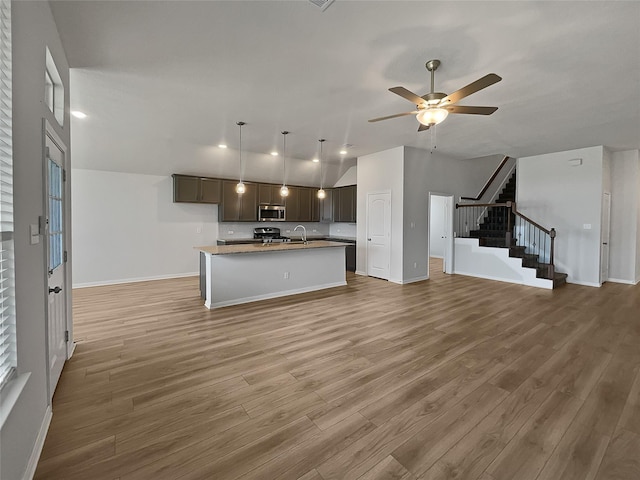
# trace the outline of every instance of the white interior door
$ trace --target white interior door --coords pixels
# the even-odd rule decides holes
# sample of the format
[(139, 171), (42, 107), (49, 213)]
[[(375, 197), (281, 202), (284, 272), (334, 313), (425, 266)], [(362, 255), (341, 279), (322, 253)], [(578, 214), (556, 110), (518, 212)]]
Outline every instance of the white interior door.
[(603, 193), (602, 216), (601, 255), (601, 262), (600, 283), (604, 283), (608, 280), (609, 272), (609, 253), (610, 231), (610, 214), (611, 210), (610, 197), (609, 193)]
[(368, 194), (367, 201), (367, 275), (388, 280), (390, 275), (390, 248), (391, 220), (390, 193), (381, 193), (377, 194)]
[(52, 134), (45, 126), (45, 223), (45, 236), (46, 268), (48, 277), (47, 336), (47, 340), (49, 387), (49, 399), (53, 395), (67, 357), (67, 316), (66, 293), (65, 250), (65, 196), (64, 179), (65, 150), (52, 138)]

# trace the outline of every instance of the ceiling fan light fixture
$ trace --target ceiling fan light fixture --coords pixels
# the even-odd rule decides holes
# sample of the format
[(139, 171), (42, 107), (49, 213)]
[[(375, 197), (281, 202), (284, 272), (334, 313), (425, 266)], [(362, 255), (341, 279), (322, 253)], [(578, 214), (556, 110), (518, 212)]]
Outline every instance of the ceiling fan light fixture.
[(416, 117), (419, 122), (424, 125), (427, 126), (437, 125), (446, 119), (449, 113), (446, 109), (435, 107), (430, 107), (419, 111)]

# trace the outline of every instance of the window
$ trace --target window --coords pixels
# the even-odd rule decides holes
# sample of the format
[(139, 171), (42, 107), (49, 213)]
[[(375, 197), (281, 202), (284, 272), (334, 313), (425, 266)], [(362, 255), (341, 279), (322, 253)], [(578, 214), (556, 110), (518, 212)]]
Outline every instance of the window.
[(12, 106), (11, 33), (10, 0), (0, 0), (0, 63), (3, 67), (0, 71), (0, 241), (0, 388), (12, 377), (16, 366), (16, 340), (14, 290), (13, 224), (13, 192), (12, 169)]
[(45, 102), (53, 114), (58, 124), (62, 127), (64, 119), (64, 87), (59, 73), (52, 56), (48, 48), (46, 48), (45, 84), (45, 89), (44, 96)]

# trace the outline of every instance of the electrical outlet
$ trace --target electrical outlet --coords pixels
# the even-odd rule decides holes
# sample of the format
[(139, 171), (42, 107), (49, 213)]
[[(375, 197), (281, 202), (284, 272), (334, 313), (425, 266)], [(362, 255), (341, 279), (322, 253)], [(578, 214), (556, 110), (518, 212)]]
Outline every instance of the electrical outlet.
[(311, 230), (315, 233), (316, 231), (317, 233), (317, 229), (316, 229)]
[(414, 262), (414, 266), (413, 264), (415, 270), (417, 267), (417, 262)]
[(291, 230), (287, 229), (286, 232), (287, 233), (291, 233)]
[(196, 226), (196, 232), (197, 234), (201, 234), (202, 232), (202, 227), (198, 226), (197, 228)]
[(233, 235), (234, 233), (234, 231), (232, 230), (228, 230), (227, 233), (229, 235)]
[(415, 228), (415, 222), (410, 222), (410, 227), (411, 229)]
[(285, 279), (289, 279), (289, 272), (284, 272), (283, 278)]
[(592, 229), (592, 225), (590, 224), (583, 224), (583, 229), (587, 230), (591, 230)]

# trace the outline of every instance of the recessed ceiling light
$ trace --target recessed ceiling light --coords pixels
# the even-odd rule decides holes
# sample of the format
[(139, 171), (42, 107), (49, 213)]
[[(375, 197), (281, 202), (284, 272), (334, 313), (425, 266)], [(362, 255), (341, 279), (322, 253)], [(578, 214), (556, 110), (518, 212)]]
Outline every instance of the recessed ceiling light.
[(276, 151), (272, 151), (271, 154), (273, 156), (278, 156), (278, 152)]
[(226, 144), (219, 144), (218, 147), (222, 149), (226, 149), (228, 148)]
[(319, 159), (317, 158), (313, 158), (312, 161), (314, 163), (318, 163), (319, 161)]
[(75, 117), (81, 119), (83, 119), (87, 117), (88, 116), (84, 113), (80, 111), (75, 110), (70, 113)]
[(344, 150), (340, 150), (339, 153), (341, 155), (346, 155), (347, 153), (347, 151), (343, 149)]

